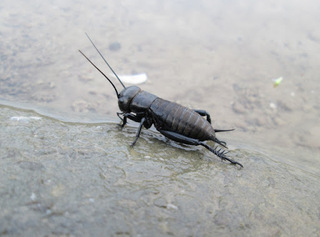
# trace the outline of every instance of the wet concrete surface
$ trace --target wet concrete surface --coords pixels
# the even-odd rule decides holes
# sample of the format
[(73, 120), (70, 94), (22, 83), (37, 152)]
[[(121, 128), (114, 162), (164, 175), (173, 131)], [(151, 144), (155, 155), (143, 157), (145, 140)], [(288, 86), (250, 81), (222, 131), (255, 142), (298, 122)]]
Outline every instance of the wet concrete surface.
[[(302, 2), (285, 0), (281, 1), (163, 1), (79, 1), (75, 4), (67, 1), (1, 0), (0, 5), (0, 108), (1, 124), (0, 153), (0, 235), (22, 236), (47, 235), (71, 236), (90, 235), (148, 236), (152, 235), (199, 236), (217, 235), (226, 236), (319, 236), (320, 143), (319, 118), (319, 63), (320, 59), (319, 2), (310, 0)], [(144, 130), (134, 149), (129, 146), (134, 138), (137, 125), (132, 123), (121, 132), (117, 127), (117, 101), (112, 86), (78, 53), (79, 48), (96, 63), (112, 80), (116, 81), (86, 37), (85, 32), (89, 34), (112, 66), (119, 75), (147, 74), (147, 80), (140, 88), (163, 98), (196, 109), (204, 109), (211, 114), (214, 127), (220, 129), (235, 128), (233, 132), (219, 135), (220, 139), (226, 141), (230, 150), (229, 157), (245, 165), (240, 169), (220, 160), (204, 148), (186, 146), (169, 141), (153, 130)], [(276, 88), (272, 79), (283, 77), (283, 81)], [(121, 86), (115, 82), (120, 91)]]
[(68, 123), (30, 111), (1, 106), (0, 175), (0, 232), (2, 236), (100, 236), (104, 235), (115, 236), (244, 236), (318, 236), (320, 229), (320, 209), (317, 204), (320, 199), (319, 177), (295, 167), (274, 160), (270, 157), (252, 150), (241, 149), (230, 149), (229, 157), (240, 162), (244, 165), (242, 169), (221, 161), (206, 149), (184, 146), (166, 140), (158, 133), (152, 130), (144, 130), (135, 147), (129, 146), (135, 136), (136, 127), (129, 126), (120, 131), (116, 123)]

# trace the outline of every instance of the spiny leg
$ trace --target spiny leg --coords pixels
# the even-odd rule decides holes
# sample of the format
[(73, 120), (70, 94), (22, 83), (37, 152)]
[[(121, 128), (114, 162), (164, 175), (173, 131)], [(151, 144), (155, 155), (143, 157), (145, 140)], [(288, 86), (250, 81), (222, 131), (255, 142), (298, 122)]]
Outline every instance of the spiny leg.
[(223, 148), (221, 148), (218, 150), (217, 148), (213, 148), (209, 146), (204, 142), (200, 141), (197, 139), (190, 138), (180, 134), (170, 131), (163, 130), (159, 130), (160, 133), (172, 140), (187, 144), (194, 145), (201, 145), (208, 149), (209, 150), (217, 156), (223, 160), (226, 160), (230, 162), (231, 164), (236, 165), (243, 167), (243, 165), (225, 156), (226, 152), (227, 153), (229, 152), (221, 149)]
[(203, 146), (209, 150), (217, 156), (223, 160), (227, 160), (228, 161), (232, 164), (234, 165), (238, 165), (242, 167), (243, 169), (243, 165), (242, 164), (231, 159), (225, 156), (225, 154), (229, 152), (228, 151), (226, 152), (226, 151), (221, 149), (221, 147), (218, 151), (217, 147), (213, 148), (209, 146), (204, 142), (201, 142), (200, 140), (199, 144)]

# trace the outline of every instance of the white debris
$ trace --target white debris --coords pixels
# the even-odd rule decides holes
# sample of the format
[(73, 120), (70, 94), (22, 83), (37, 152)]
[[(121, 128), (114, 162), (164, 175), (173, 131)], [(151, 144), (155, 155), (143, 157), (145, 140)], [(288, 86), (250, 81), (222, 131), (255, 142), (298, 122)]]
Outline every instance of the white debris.
[(277, 105), (276, 104), (271, 102), (270, 105), (269, 103), (270, 108), (275, 109), (277, 109)]
[(178, 207), (170, 203), (167, 205), (168, 210), (169, 209), (173, 209), (177, 210), (178, 208)]
[(147, 79), (147, 75), (144, 73), (140, 73), (142, 74), (128, 75), (119, 75), (119, 77), (123, 83), (134, 84), (140, 84), (144, 83)]

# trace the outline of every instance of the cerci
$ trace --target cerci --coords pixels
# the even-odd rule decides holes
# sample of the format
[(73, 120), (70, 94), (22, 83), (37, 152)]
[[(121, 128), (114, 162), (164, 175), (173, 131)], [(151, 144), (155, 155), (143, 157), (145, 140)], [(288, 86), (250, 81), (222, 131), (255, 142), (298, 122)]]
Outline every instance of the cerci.
[(210, 115), (204, 110), (193, 110), (179, 104), (160, 98), (153, 94), (142, 90), (136, 86), (125, 87), (120, 79), (108, 63), (88, 35), (87, 37), (105, 62), (124, 88), (119, 94), (117, 89), (110, 79), (80, 50), (79, 51), (112, 85), (118, 97), (118, 104), (121, 111), (117, 114), (122, 121), (121, 127), (124, 127), (129, 119), (134, 121), (140, 123), (136, 135), (135, 139), (131, 145), (134, 146), (140, 135), (142, 127), (149, 128), (153, 125), (162, 134), (168, 138), (181, 143), (192, 145), (200, 145), (206, 148), (223, 160), (226, 160), (235, 165), (243, 166), (242, 164), (231, 159), (226, 156), (226, 151), (221, 148), (208, 146), (205, 141), (210, 140), (226, 148), (226, 143), (217, 139), (215, 133), (220, 132), (232, 131), (233, 129), (226, 130), (216, 129), (212, 128)]

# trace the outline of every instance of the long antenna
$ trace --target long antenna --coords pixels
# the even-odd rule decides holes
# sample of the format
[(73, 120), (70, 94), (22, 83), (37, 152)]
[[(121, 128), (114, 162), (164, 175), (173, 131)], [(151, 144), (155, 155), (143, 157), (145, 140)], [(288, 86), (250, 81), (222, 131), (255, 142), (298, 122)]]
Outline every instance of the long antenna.
[(124, 88), (126, 88), (118, 76), (109, 64), (101, 53), (95, 45), (87, 33), (85, 33), (88, 38), (97, 51), (100, 55), (104, 61), (116, 77)]
[(115, 86), (109, 78), (95, 65), (81, 50), (78, 51), (94, 66), (106, 79), (110, 82), (114, 89), (116, 93), (118, 98), (119, 98), (119, 94)]

